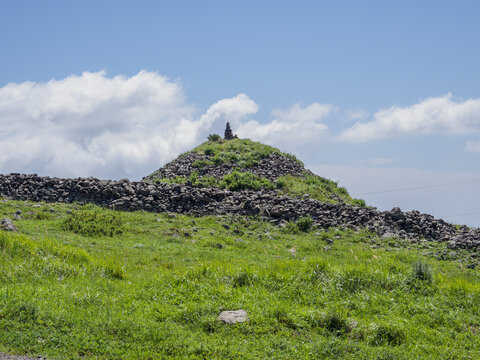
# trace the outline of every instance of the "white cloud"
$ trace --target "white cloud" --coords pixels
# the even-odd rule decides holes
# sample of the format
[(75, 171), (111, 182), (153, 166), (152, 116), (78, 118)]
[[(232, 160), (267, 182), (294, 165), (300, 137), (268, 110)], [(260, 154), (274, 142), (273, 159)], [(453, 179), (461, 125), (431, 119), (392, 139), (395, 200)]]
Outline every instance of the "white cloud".
[(200, 118), (200, 122), (204, 128), (218, 128), (218, 126), (224, 127), (226, 122), (230, 122), (233, 127), (240, 126), (241, 122), (246, 116), (254, 114), (258, 111), (258, 105), (245, 94), (240, 94), (235, 97), (220, 100), (211, 106)]
[(480, 140), (478, 141), (471, 141), (467, 142), (466, 147), (465, 146), (466, 151), (471, 152), (480, 152)]
[(142, 71), (132, 77), (118, 76), (109, 79), (104, 72), (86, 72), (78, 76), (70, 76), (61, 80), (52, 80), (46, 83), (27, 82), (18, 84), (8, 84), (0, 89), (0, 172), (36, 172), (42, 175), (61, 176), (94, 176), (102, 178), (114, 178), (127, 177), (137, 179), (160, 167), (167, 161), (198, 143), (215, 121), (231, 118), (237, 120), (257, 110), (256, 104), (243, 94), (233, 98), (220, 100), (198, 119), (195, 115), (195, 108), (186, 102), (182, 89), (179, 83), (152, 72)]
[(345, 113), (346, 121), (362, 120), (367, 118), (370, 114), (365, 110), (361, 109), (357, 109), (355, 110), (346, 110)]
[(373, 116), (373, 120), (369, 122), (358, 122), (350, 128), (342, 132), (338, 137), (338, 139), (351, 142), (363, 142), (378, 138), (406, 135), (446, 133), (453, 134), (463, 134), (480, 131), (480, 99), (470, 99), (463, 101), (456, 101), (451, 94), (439, 97), (429, 98), (410, 106), (404, 107), (394, 106), (388, 109), (378, 111)]
[(296, 104), (289, 108), (285, 109), (277, 109), (272, 111), (273, 121), (263, 124), (253, 120), (240, 124), (235, 132), (241, 137), (249, 138), (287, 149), (291, 149), (299, 146), (317, 142), (323, 138), (328, 131), (328, 127), (320, 121), (337, 109), (333, 106), (328, 104), (313, 103), (305, 107)]

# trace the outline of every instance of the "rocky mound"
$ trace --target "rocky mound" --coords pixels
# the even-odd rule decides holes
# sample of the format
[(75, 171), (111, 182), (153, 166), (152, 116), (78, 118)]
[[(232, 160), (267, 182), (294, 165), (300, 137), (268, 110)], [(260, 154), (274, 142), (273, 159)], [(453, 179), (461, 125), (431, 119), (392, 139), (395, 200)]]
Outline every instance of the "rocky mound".
[[(299, 162), (282, 154), (274, 152), (259, 160), (253, 166), (243, 166), (236, 162), (230, 162), (218, 164), (213, 164), (214, 155), (207, 155), (193, 151), (182, 155), (173, 161), (167, 164), (150, 175), (143, 178), (144, 181), (152, 181), (158, 179), (172, 179), (181, 176), (188, 178), (192, 173), (197, 172), (199, 176), (204, 177), (209, 176), (219, 180), (236, 169), (243, 172), (249, 172), (272, 181), (276, 181), (279, 177), (287, 175), (296, 176), (302, 176), (305, 172), (314, 175)], [(203, 164), (212, 164), (206, 165), (200, 166)]]
[(303, 164), (292, 155), (284, 153), (277, 149), (260, 143), (234, 137), (230, 140), (221, 139), (217, 134), (217, 138), (212, 138), (191, 151), (181, 155), (176, 159), (148, 176), (144, 177), (143, 181), (151, 183), (158, 182), (185, 184), (198, 187), (216, 187), (230, 190), (259, 189), (278, 189), (282, 194), (294, 197), (302, 197), (306, 194), (317, 200), (337, 203), (342, 202), (359, 205), (364, 205), (363, 200), (352, 199), (345, 188), (339, 187), (337, 183), (319, 176), (306, 169)]

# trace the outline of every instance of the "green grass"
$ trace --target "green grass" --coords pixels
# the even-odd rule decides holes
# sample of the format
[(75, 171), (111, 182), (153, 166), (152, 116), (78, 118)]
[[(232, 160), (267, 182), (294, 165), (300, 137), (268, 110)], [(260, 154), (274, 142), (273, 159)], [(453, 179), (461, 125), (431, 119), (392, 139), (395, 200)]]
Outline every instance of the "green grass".
[(340, 199), (344, 202), (354, 205), (365, 207), (366, 205), (363, 199), (354, 199), (349, 195), (347, 190), (343, 187), (339, 187), (337, 183), (333, 181), (316, 175), (305, 174), (301, 177), (297, 177), (289, 175), (283, 176), (277, 179), (276, 186), (280, 189), (283, 194), (295, 197), (301, 197), (308, 195), (309, 197), (320, 201), (336, 203)]
[[(218, 165), (229, 163), (234, 163), (235, 167), (246, 168), (259, 164), (258, 162), (273, 153), (281, 154), (290, 158), (296, 161), (303, 166), (303, 163), (297, 159), (294, 155), (282, 152), (276, 148), (246, 139), (239, 139), (225, 140), (221, 139), (216, 141), (207, 141), (191, 151), (210, 156), (211, 163)], [(202, 164), (196, 164), (199, 166)]]
[(227, 174), (218, 180), (210, 176), (199, 177), (198, 172), (191, 173), (189, 177), (181, 176), (177, 176), (174, 178), (163, 178), (154, 180), (157, 182), (184, 184), (188, 182), (195, 186), (214, 187), (236, 191), (247, 189), (259, 190), (262, 189), (272, 189), (276, 186), (274, 183), (265, 178), (262, 178), (250, 172), (243, 172), (235, 170), (228, 174)]
[[(382, 239), (371, 233), (334, 229), (326, 231), (309, 227), (306, 219), (294, 225), (306, 231), (290, 232), (252, 218), (238, 217), (197, 217), (139, 212), (124, 213), (87, 206), (55, 204), (39, 207), (27, 202), (5, 201), (0, 203), (0, 216), (11, 216), (17, 210), (22, 210), (22, 219), (15, 222), (21, 234), (0, 232), (0, 351), (45, 356), (56, 359), (160, 359), (165, 358), (220, 359), (475, 359), (480, 357), (479, 271), (464, 267), (471, 254), (460, 250), (446, 260), (437, 260), (436, 254), (450, 251), (445, 244), (420, 241), (414, 244), (393, 238)], [(112, 236), (65, 230), (65, 223), (79, 214), (95, 214), (93, 229), (106, 227), (102, 219), (120, 219), (122, 231)], [(222, 310), (246, 309), (250, 322), (230, 326), (220, 323), (216, 318)]]

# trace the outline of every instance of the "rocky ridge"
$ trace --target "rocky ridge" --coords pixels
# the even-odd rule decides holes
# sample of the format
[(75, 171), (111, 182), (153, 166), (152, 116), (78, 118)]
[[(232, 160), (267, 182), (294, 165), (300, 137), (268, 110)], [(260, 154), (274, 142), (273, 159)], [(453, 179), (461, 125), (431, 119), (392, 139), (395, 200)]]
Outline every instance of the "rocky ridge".
[(197, 215), (259, 215), (265, 220), (280, 224), (307, 216), (311, 217), (315, 225), (326, 228), (333, 227), (344, 227), (357, 230), (366, 228), (386, 237), (395, 236), (416, 241), (420, 239), (447, 242), (449, 248), (466, 248), (476, 251), (480, 246), (480, 230), (463, 227), (457, 227), (433, 216), (415, 211), (403, 212), (398, 208), (383, 212), (372, 208), (357, 207), (342, 203), (335, 204), (322, 202), (305, 197), (301, 199), (279, 196), (276, 190), (263, 190), (259, 191), (247, 190), (235, 192), (211, 187), (202, 188), (176, 184), (135, 182), (124, 179), (118, 181), (89, 178), (63, 179), (21, 174), (0, 175), (0, 195), (9, 199), (51, 202), (84, 203), (92, 203), (114, 209), (128, 211), (142, 210), (156, 212), (174, 212)]

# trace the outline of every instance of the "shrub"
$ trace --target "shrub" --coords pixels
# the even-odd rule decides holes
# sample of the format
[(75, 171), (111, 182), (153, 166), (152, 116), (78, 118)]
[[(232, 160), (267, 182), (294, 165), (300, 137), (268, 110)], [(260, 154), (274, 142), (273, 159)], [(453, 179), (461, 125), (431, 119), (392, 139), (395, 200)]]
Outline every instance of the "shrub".
[(301, 232), (307, 232), (311, 229), (313, 222), (312, 218), (310, 217), (303, 217), (298, 220), (297, 219), (296, 225)]
[(431, 268), (429, 264), (421, 261), (422, 260), (419, 260), (413, 264), (413, 270), (412, 275), (414, 278), (422, 281), (431, 282), (433, 278), (433, 273)]
[(220, 135), (216, 134), (212, 134), (208, 135), (208, 141), (213, 142), (220, 142), (222, 139)]
[(285, 178), (279, 177), (281, 178), (278, 178), (276, 182), (276, 186), (278, 189), (282, 189), (286, 188), (287, 184), (287, 180)]
[(209, 155), (210, 156), (215, 154), (215, 149), (212, 147), (211, 146), (207, 147), (204, 151), (204, 154), (207, 155)]
[(70, 214), (65, 220), (62, 225), (63, 229), (85, 236), (112, 236), (120, 234), (123, 232), (123, 226), (121, 217), (119, 215), (109, 212), (103, 211), (103, 212), (92, 210), (82, 210), (80, 211), (76, 211)]
[(362, 199), (353, 199), (352, 202), (353, 205), (356, 206), (362, 207), (366, 207), (366, 204), (364, 200)]
[(204, 167), (213, 165), (213, 162), (208, 160), (196, 160), (192, 163), (192, 167), (198, 168), (202, 168)]
[(283, 229), (283, 232), (289, 234), (298, 234), (299, 232), (299, 230), (295, 222), (289, 221), (289, 223), (288, 221)]
[(254, 174), (249, 172), (241, 172), (236, 170), (231, 173), (224, 176), (218, 185), (222, 188), (226, 188), (230, 190), (235, 191), (246, 189), (252, 189), (256, 190), (263, 189), (272, 189), (274, 186), (272, 182), (265, 178), (261, 178)]

